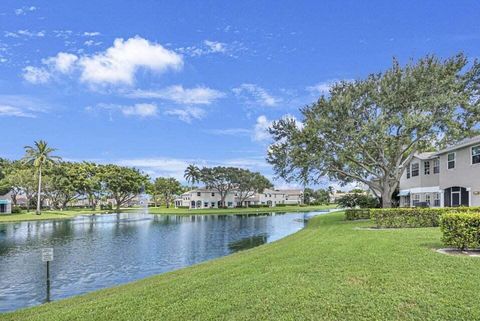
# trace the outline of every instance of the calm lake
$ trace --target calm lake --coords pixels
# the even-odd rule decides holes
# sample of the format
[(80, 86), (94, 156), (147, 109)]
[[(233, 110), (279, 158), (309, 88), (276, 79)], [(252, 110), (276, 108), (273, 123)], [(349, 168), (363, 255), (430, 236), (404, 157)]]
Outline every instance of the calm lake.
[(47, 295), (46, 284), (46, 264), (41, 261), (41, 248), (54, 248), (54, 259), (50, 264), (51, 283), (50, 300), (56, 300), (140, 279), (149, 276), (177, 269), (277, 240), (304, 228), (305, 213), (295, 213), (260, 215), (221, 215), (165, 216), (134, 213), (124, 213), (89, 216), (79, 216), (69, 220), (59, 221), (43, 221), (0, 224), (0, 312), (9, 311), (46, 302)]

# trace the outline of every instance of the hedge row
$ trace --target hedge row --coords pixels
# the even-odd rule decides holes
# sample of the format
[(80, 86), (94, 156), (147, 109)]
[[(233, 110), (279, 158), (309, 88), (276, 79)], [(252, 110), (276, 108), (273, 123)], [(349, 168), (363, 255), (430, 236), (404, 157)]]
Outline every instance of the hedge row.
[(442, 215), (454, 212), (461, 213), (476, 211), (480, 211), (480, 209), (478, 208), (458, 207), (460, 208), (400, 208), (378, 209), (371, 209), (371, 217), (374, 221), (377, 227), (386, 228), (418, 227), (435, 227), (439, 226)]
[(370, 209), (346, 209), (345, 212), (345, 219), (348, 220), (370, 219)]
[(469, 249), (476, 249), (480, 248), (480, 212), (454, 212), (443, 215), (441, 221), (441, 230), (443, 234), (442, 238), (442, 242), (447, 246), (458, 248), (462, 250)]

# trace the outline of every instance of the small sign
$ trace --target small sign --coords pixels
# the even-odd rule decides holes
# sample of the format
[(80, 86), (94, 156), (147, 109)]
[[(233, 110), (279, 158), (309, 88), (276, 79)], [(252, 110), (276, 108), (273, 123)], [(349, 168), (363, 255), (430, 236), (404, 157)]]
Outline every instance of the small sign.
[(48, 262), (53, 261), (53, 248), (43, 248), (42, 251), (42, 262)]

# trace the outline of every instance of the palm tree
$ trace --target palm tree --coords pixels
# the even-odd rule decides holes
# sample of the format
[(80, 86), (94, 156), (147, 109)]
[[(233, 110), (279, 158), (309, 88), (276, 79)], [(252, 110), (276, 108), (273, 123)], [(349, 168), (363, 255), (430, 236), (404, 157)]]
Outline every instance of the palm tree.
[(200, 176), (200, 170), (196, 165), (192, 164), (190, 164), (186, 169), (184, 173), (184, 177), (186, 180), (188, 182), (192, 184), (192, 188), (196, 182), (199, 182)]
[(35, 146), (25, 146), (25, 155), (23, 159), (23, 163), (33, 165), (36, 171), (38, 179), (37, 201), (37, 205), (36, 214), (39, 215), (41, 214), (41, 195), (42, 173), (42, 168), (52, 164), (61, 159), (60, 157), (51, 155), (56, 149), (49, 147), (47, 142), (40, 140), (34, 142)]

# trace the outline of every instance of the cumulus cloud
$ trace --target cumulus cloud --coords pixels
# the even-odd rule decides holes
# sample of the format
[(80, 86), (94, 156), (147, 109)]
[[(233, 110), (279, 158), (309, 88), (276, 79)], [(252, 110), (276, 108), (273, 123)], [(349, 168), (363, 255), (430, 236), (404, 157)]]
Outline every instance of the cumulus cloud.
[(202, 86), (188, 89), (180, 85), (171, 86), (158, 90), (136, 90), (126, 95), (129, 97), (136, 98), (163, 99), (172, 101), (181, 104), (204, 104), (206, 105), (210, 104), (216, 100), (225, 96), (225, 94), (217, 90)]
[(255, 104), (263, 106), (272, 107), (277, 105), (280, 103), (281, 99), (275, 97), (270, 94), (263, 88), (257, 85), (245, 83), (233, 89), (233, 92), (240, 98), (246, 101), (248, 104), (253, 105)]
[[(68, 63), (68, 73), (78, 68), (80, 81), (93, 87), (99, 85), (132, 85), (135, 81), (135, 74), (141, 68), (155, 72), (160, 73), (169, 69), (176, 70), (182, 68), (183, 64), (183, 58), (178, 54), (159, 45), (137, 36), (126, 40), (119, 38), (115, 40), (113, 46), (102, 52), (97, 53), (93, 55), (84, 55), (78, 56), (71, 54), (60, 53), (56, 56), (42, 60), (42, 63), (48, 66), (42, 71), (52, 73), (51, 67), (48, 71), (49, 62), (56, 62), (59, 58), (65, 58), (65, 63)], [(38, 70), (40, 67), (28, 66), (25, 70)], [(32, 77), (25, 77), (28, 81)]]
[(45, 59), (42, 60), (43, 64), (44, 64), (51, 67), (57, 71), (64, 74), (70, 73), (73, 70), (75, 62), (78, 61), (78, 57), (76, 55), (68, 53), (61, 52), (56, 55), (56, 56)]
[(272, 121), (268, 120), (266, 116), (262, 115), (257, 118), (256, 123), (254, 126), (253, 134), (252, 135), (252, 139), (255, 141), (264, 141), (269, 139), (270, 138), (270, 134), (268, 132), (268, 128), (272, 125)]
[(179, 109), (172, 109), (165, 111), (165, 114), (170, 116), (174, 116), (178, 118), (180, 120), (187, 123), (191, 123), (194, 120), (198, 120), (202, 119), (205, 115), (205, 110), (197, 107), (185, 107), (187, 108)]
[(128, 40), (116, 39), (113, 46), (109, 48), (105, 51), (92, 56), (85, 56), (80, 59), (79, 63), (82, 68), (81, 81), (93, 84), (122, 84), (133, 85), (136, 71), (141, 68), (157, 72), (162, 72), (168, 69), (180, 69), (183, 65), (183, 61), (180, 55), (163, 47), (159, 44), (152, 43), (147, 40), (137, 36)]

